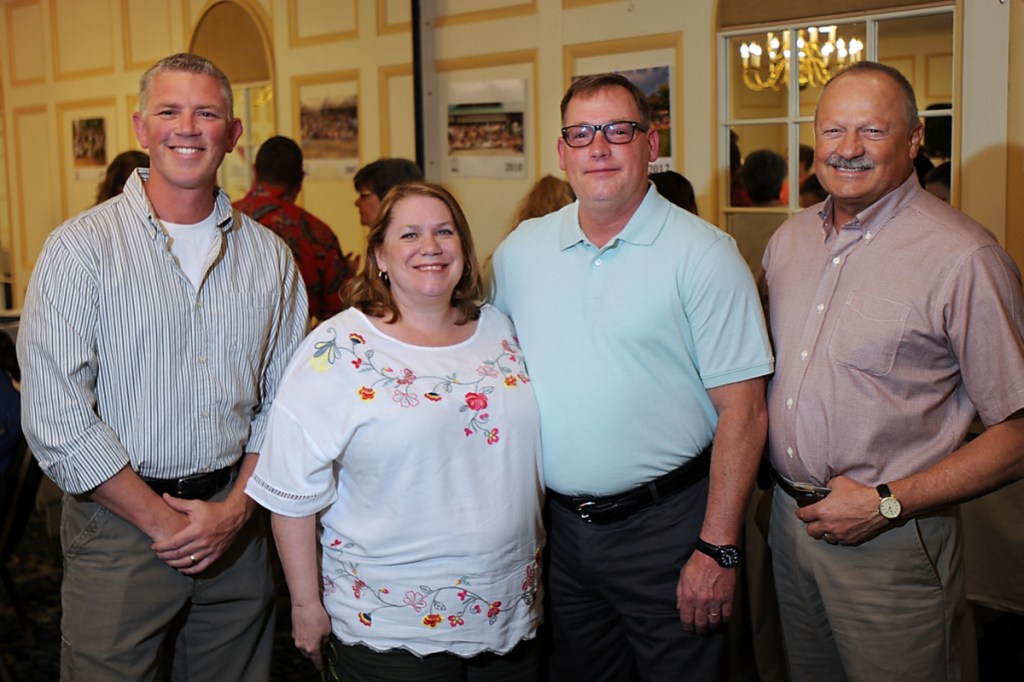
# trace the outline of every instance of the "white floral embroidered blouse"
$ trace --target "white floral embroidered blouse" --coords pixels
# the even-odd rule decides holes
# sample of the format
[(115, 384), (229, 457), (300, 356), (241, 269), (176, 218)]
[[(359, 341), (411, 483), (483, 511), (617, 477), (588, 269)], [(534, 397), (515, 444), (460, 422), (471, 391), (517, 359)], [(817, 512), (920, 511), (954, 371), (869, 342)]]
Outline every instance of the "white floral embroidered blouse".
[(539, 420), (533, 391), (510, 321), (493, 307), (485, 306), (472, 337), (454, 347), (414, 347), (379, 332), (359, 310), (348, 309), (321, 324), (303, 343), (287, 371), (272, 410), (263, 452), (246, 490), (259, 504), (282, 515), (299, 516), (320, 512), (324, 600), (336, 637), (348, 644), (361, 643), (380, 651), (401, 647), (420, 655), (444, 651), (467, 657), (485, 651), (503, 653), (534, 634), (539, 617), (539, 556), (543, 544)]

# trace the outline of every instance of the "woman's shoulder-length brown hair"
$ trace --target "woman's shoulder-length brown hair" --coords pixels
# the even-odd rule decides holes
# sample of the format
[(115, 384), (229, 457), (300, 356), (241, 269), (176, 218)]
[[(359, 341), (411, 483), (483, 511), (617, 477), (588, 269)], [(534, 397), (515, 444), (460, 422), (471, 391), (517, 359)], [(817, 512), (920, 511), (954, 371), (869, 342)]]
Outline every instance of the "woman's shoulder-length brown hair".
[(391, 292), (390, 283), (382, 276), (376, 260), (376, 252), (383, 245), (386, 232), (392, 220), (396, 205), (403, 200), (412, 197), (424, 197), (438, 200), (446, 205), (452, 216), (452, 224), (460, 240), (464, 266), (463, 273), (452, 294), (451, 304), (459, 311), (458, 325), (479, 318), (483, 297), (483, 287), (469, 225), (459, 204), (447, 190), (438, 184), (419, 181), (400, 185), (391, 189), (384, 197), (374, 223), (369, 230), (363, 271), (348, 282), (342, 293), (342, 297), (346, 305), (356, 307), (366, 315), (384, 318), (387, 323), (397, 322), (401, 317), (401, 312)]

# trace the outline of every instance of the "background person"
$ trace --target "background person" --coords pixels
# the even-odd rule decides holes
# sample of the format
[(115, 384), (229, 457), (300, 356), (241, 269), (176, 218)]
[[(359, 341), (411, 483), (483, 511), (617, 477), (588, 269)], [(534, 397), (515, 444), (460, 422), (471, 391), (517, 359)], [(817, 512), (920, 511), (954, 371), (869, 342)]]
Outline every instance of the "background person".
[(328, 318), (342, 309), (340, 290), (345, 281), (355, 273), (342, 253), (337, 237), (330, 227), (294, 203), (303, 186), (304, 173), (302, 149), (291, 138), (275, 136), (265, 141), (258, 150), (254, 164), (255, 182), (243, 199), (235, 202), (233, 206), (270, 229), (287, 243), (294, 256), (306, 288), (311, 322)]
[(659, 194), (678, 206), (697, 216), (698, 212), (694, 189), (689, 180), (677, 172), (669, 170), (651, 174), (649, 176), (650, 181), (654, 184)]
[[(771, 328), (777, 355), (776, 372), (769, 385), (770, 457), (778, 476), (769, 539), (790, 666), (795, 680), (975, 679), (975, 641), (966, 616), (961, 531), (956, 503), (978, 496), (1024, 476), (1024, 308), (1019, 270), (988, 230), (923, 190), (913, 167), (923, 133), (913, 89), (896, 68), (863, 61), (844, 70), (824, 87), (815, 113), (815, 172), (830, 195), (823, 205), (794, 215), (773, 236), (764, 258)], [(976, 412), (988, 429), (968, 444), (963, 442)]]
[(374, 225), (378, 209), (387, 192), (394, 187), (409, 182), (420, 181), (424, 179), (422, 171), (415, 162), (402, 158), (381, 158), (359, 169), (353, 178), (353, 183), (358, 196), (354, 204), (359, 211), (361, 225), (368, 227)]
[(246, 492), (272, 511), (275, 534), (291, 595), (294, 643), (321, 668), (321, 644), (333, 633), (326, 663), (335, 679), (537, 680), (539, 660), (533, 639), (539, 616), (539, 562), (542, 545), (539, 423), (532, 387), (510, 322), (492, 306), (478, 304), (482, 293), (469, 227), (460, 208), (448, 192), (435, 184), (409, 183), (390, 191), (369, 234), (365, 269), (346, 292), (353, 306), (322, 324), (305, 341), (290, 366), (272, 412), (268, 441)]
[(272, 646), (274, 592), (262, 519), (242, 491), (262, 447), (267, 411), (289, 357), (306, 329), (306, 299), (292, 256), (277, 236), (231, 208), (228, 196), (216, 187), (216, 172), (241, 135), (242, 125), (232, 114), (231, 84), (217, 66), (193, 54), (177, 54), (162, 60), (143, 73), (134, 125), (140, 144), (151, 152), (151, 169), (137, 169), (121, 195), (66, 222), (49, 236), (31, 278), (18, 335), (24, 433), (44, 472), (64, 490), (61, 536), (65, 559), (62, 588), (61, 680), (155, 680), (160, 659), (170, 659), (172, 679), (267, 680)]
[(127, 180), (137, 167), (149, 168), (150, 164), (149, 156), (144, 152), (136, 150), (130, 150), (118, 154), (107, 167), (104, 178), (97, 188), (96, 205), (121, 193)]
[(552, 680), (647, 680), (716, 679), (722, 647), (721, 625), (730, 620), (739, 556), (737, 539), (765, 439), (764, 376), (772, 370), (772, 360), (758, 297), (750, 274), (729, 236), (657, 194), (648, 179), (648, 165), (657, 159), (659, 136), (650, 126), (650, 103), (637, 87), (619, 74), (604, 74), (577, 79), (563, 97), (559, 159), (578, 200), (550, 215), (522, 223), (495, 252), (495, 305), (510, 314), (528, 361), (540, 409), (550, 524), (548, 590), (553, 647), (549, 661)]

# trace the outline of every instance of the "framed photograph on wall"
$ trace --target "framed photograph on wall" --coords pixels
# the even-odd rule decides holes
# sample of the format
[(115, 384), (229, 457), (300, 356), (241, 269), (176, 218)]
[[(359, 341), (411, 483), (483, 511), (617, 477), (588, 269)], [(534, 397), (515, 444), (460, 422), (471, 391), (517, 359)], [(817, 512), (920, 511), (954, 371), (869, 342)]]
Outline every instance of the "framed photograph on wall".
[(299, 127), (294, 136), (302, 147), (308, 179), (317, 180), (350, 179), (360, 167), (359, 144), (358, 92), (358, 71), (348, 71), (297, 77), (292, 80), (294, 119)]
[(454, 177), (526, 178), (525, 130), (524, 123), (526, 92), (526, 81), (522, 79), (497, 79), (484, 81), (450, 82), (448, 88), (448, 123), (447, 170)]
[(682, 133), (673, 129), (672, 113), (682, 92), (680, 80), (682, 50), (679, 35), (669, 34), (660, 36), (648, 36), (641, 39), (627, 39), (565, 46), (566, 88), (575, 78), (605, 72), (619, 73), (635, 84), (647, 95), (652, 115), (651, 126), (659, 133), (659, 158), (648, 167), (651, 173), (677, 169), (677, 158), (681, 155)]
[(60, 152), (61, 206), (63, 216), (68, 217), (92, 205), (95, 201), (97, 187), (103, 179), (108, 161), (121, 150), (109, 148), (109, 140), (113, 137), (117, 118), (114, 98), (57, 104), (58, 143)]

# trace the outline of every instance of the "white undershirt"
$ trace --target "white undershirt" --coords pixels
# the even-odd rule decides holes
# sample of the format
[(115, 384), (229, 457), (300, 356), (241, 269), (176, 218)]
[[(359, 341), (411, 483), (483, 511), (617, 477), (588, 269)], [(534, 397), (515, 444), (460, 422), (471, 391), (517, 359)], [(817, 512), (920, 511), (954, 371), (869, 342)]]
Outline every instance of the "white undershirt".
[(182, 270), (196, 289), (200, 289), (200, 284), (205, 273), (220, 251), (220, 242), (214, 214), (212, 211), (209, 216), (199, 223), (187, 225), (161, 221), (170, 238), (169, 243), (170, 250), (177, 260)]

